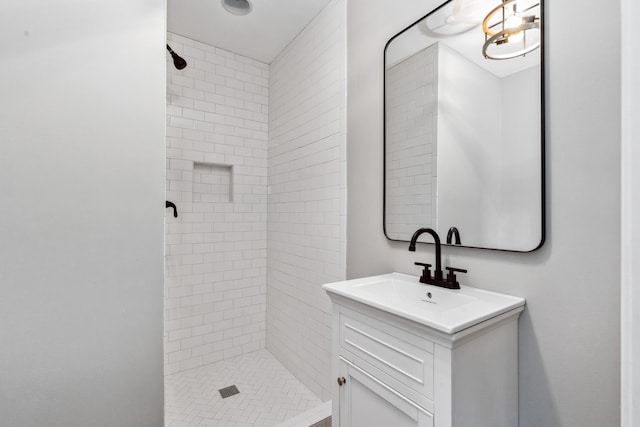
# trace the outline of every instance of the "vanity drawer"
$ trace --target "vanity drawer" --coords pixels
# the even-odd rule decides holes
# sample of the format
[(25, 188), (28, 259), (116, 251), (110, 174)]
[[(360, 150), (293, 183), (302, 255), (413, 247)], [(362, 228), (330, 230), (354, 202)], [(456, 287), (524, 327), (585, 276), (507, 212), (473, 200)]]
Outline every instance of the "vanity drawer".
[(431, 341), (380, 321), (360, 316), (359, 313), (343, 310), (340, 315), (339, 333), (341, 352), (345, 358), (351, 359), (354, 363), (369, 369), (374, 368), (377, 374), (402, 391), (411, 395), (411, 389), (432, 402), (419, 402), (429, 409), (433, 400), (433, 357), (434, 345)]

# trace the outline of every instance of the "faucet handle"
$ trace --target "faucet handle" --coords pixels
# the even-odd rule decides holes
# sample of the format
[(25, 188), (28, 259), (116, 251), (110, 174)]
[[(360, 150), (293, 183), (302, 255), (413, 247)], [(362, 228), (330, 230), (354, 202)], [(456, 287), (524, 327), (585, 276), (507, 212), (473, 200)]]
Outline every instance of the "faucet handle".
[(452, 267), (445, 267), (448, 272), (446, 279), (447, 282), (455, 284), (458, 284), (457, 279), (455, 274), (456, 272), (461, 273), (467, 273), (467, 270), (465, 269), (456, 268)]
[(424, 267), (420, 280), (421, 283), (429, 283), (426, 281), (431, 279), (431, 271), (430, 273), (431, 264), (418, 262), (414, 262), (415, 265), (422, 266)]

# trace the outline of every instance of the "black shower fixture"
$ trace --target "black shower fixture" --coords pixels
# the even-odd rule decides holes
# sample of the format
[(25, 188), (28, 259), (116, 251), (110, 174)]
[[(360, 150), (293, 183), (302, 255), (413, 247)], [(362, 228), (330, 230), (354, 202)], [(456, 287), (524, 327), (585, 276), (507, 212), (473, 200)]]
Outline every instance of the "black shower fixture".
[(182, 70), (183, 69), (187, 66), (187, 62), (181, 57), (174, 52), (168, 44), (167, 45), (167, 49), (171, 55), (175, 66), (178, 70)]

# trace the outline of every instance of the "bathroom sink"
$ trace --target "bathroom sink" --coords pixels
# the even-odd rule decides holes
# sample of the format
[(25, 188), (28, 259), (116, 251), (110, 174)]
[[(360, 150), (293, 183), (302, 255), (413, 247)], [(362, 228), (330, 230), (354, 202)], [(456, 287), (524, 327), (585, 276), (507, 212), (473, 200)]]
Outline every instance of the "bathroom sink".
[(458, 332), (491, 318), (512, 310), (522, 311), (525, 302), (523, 298), (497, 293), (466, 286), (453, 290), (422, 284), (417, 277), (399, 273), (392, 273), (383, 275), (326, 284), (322, 286), (332, 298), (337, 295), (393, 314), (425, 325), (449, 334)]

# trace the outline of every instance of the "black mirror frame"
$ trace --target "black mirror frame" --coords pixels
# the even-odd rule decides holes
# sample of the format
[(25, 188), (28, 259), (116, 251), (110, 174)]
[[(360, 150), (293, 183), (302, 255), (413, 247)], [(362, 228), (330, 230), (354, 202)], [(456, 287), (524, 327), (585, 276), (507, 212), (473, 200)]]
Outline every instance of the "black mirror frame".
[[(545, 32), (545, 7), (544, 0), (540, 0), (540, 64), (541, 68), (540, 75), (540, 82), (541, 136), (540, 144), (541, 156), (540, 174), (541, 182), (541, 234), (540, 241), (537, 246), (530, 250), (523, 251), (475, 246), (460, 245), (441, 243), (446, 246), (518, 253), (530, 253), (535, 251), (542, 247), (546, 239), (546, 157), (546, 149), (545, 151), (546, 138), (545, 91), (546, 86), (545, 81), (546, 66), (545, 53), (546, 37)], [(447, 0), (426, 14), (409, 25), (389, 39), (385, 45), (383, 57), (383, 176), (383, 231), (385, 236), (389, 241), (400, 242), (409, 242), (409, 240), (390, 239), (386, 229), (386, 146), (387, 145), (386, 136), (387, 127), (386, 120), (386, 54), (389, 44), (398, 37), (427, 17), (441, 9), (454, 0)], [(421, 243), (434, 244), (430, 242), (418, 242)]]

